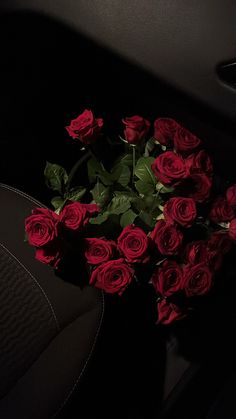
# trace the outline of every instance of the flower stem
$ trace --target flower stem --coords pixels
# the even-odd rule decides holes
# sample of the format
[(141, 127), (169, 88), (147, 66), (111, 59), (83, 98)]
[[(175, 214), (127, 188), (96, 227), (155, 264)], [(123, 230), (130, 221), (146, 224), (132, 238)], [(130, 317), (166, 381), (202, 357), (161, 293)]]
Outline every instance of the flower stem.
[(134, 184), (135, 169), (136, 161), (136, 147), (134, 146), (132, 146), (132, 184)]
[(84, 162), (88, 160), (89, 156), (90, 158), (92, 154), (90, 150), (88, 150), (74, 165), (71, 170), (69, 174), (67, 183), (66, 187), (66, 191), (69, 191), (71, 183), (78, 169)]

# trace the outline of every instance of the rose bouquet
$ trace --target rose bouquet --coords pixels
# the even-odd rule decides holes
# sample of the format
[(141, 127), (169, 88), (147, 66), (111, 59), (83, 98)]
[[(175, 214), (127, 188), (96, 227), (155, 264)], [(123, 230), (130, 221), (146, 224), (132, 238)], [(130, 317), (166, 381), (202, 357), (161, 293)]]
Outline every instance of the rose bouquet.
[[(143, 117), (135, 116), (125, 118), (121, 121), (120, 134), (108, 139), (103, 133), (105, 126), (103, 119), (94, 117), (92, 111), (86, 110), (66, 127), (69, 136), (76, 142), (82, 155), (68, 174), (63, 167), (47, 162), (44, 174), (47, 186), (58, 194), (51, 199), (54, 210), (46, 208), (35, 208), (25, 221), (25, 229), (28, 243), (36, 248), (35, 256), (39, 261), (47, 264), (60, 271), (68, 259), (78, 260), (78, 270), (83, 273), (82, 282), (99, 288), (108, 293), (122, 295), (127, 289), (140, 283), (153, 288), (157, 307), (157, 322), (164, 324), (168, 324), (185, 316), (194, 309), (198, 300), (205, 297), (216, 285), (224, 256), (228, 253), (236, 239), (236, 185), (227, 186), (220, 193), (216, 190), (212, 163), (199, 138), (171, 118), (157, 118), (153, 125)], [(111, 150), (115, 150), (115, 158), (105, 164), (96, 152), (103, 140), (107, 143)]]

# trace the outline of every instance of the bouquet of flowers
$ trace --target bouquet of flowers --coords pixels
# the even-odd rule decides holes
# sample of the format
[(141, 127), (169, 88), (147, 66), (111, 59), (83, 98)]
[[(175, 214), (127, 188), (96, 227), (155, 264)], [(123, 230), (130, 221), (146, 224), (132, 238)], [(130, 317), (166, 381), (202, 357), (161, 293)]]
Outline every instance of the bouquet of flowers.
[[(36, 248), (35, 258), (59, 270), (68, 256), (78, 261), (78, 278), (83, 274), (82, 282), (99, 288), (108, 293), (121, 295), (130, 287), (141, 282), (155, 291), (158, 323), (169, 324), (187, 315), (194, 307), (197, 300), (204, 297), (214, 288), (224, 256), (231, 248), (236, 239), (236, 185), (227, 185), (219, 195), (215, 185), (215, 177), (211, 160), (198, 137), (171, 118), (157, 118), (153, 124), (141, 116), (134, 116), (121, 119), (120, 135), (105, 139), (103, 132), (105, 125), (103, 119), (95, 117), (92, 111), (86, 110), (66, 127), (68, 134), (78, 145), (82, 156), (68, 174), (63, 167), (47, 162), (44, 174), (47, 186), (58, 193), (51, 200), (54, 210), (43, 207), (34, 209), (25, 221), (26, 236), (29, 244)], [(96, 150), (103, 141), (107, 142), (107, 147), (115, 151), (115, 158), (106, 165), (96, 155)]]

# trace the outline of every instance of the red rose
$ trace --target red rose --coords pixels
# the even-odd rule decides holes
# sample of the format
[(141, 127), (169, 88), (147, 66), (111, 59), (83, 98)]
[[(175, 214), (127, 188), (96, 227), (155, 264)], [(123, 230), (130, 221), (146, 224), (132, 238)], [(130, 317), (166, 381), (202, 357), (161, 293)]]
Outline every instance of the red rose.
[(175, 304), (169, 303), (165, 300), (161, 300), (157, 305), (158, 317), (158, 324), (166, 324), (164, 325), (170, 324), (185, 317), (185, 313), (177, 306)]
[(37, 249), (35, 254), (35, 258), (42, 263), (52, 266), (53, 268), (57, 268), (63, 256), (63, 252), (62, 245), (57, 241), (55, 241), (55, 242), (47, 244), (47, 245)]
[(179, 126), (176, 131), (174, 137), (174, 145), (177, 152), (190, 152), (197, 147), (198, 147), (201, 142), (201, 140), (186, 129), (180, 126)]
[(90, 218), (94, 213), (99, 211), (99, 208), (94, 204), (82, 204), (78, 202), (71, 202), (64, 206), (62, 210), (59, 215), (61, 221), (65, 227), (71, 230), (78, 230), (82, 228), (83, 226), (87, 224)]
[(179, 125), (176, 121), (170, 118), (159, 118), (154, 121), (154, 138), (157, 139), (160, 144), (165, 145), (172, 145), (174, 135)]
[(226, 194), (226, 198), (230, 206), (231, 205), (232, 207), (236, 207), (236, 185), (233, 185), (227, 189)]
[(121, 258), (116, 260), (112, 260), (100, 265), (92, 272), (90, 280), (90, 285), (93, 285), (98, 288), (102, 289), (108, 293), (118, 293), (120, 296), (124, 292), (128, 285), (132, 282), (134, 275), (134, 270), (130, 266), (125, 263), (124, 259)]
[(186, 163), (189, 167), (190, 173), (198, 173), (198, 172), (207, 174), (208, 176), (212, 176), (213, 172), (213, 167), (209, 156), (204, 150), (200, 150), (197, 154), (193, 154), (186, 159)]
[(156, 292), (161, 294), (162, 296), (167, 297), (182, 289), (183, 281), (183, 273), (181, 267), (174, 261), (167, 260), (162, 265), (162, 266), (155, 271), (152, 277), (152, 282)]
[(224, 230), (218, 230), (220, 231), (213, 232), (208, 240), (207, 245), (207, 249), (211, 252), (220, 251), (223, 255), (227, 253), (231, 248), (232, 246), (232, 242), (229, 237), (226, 231)]
[(195, 173), (191, 175), (190, 175), (186, 181), (185, 181), (180, 185), (179, 194), (193, 198), (195, 201), (201, 203), (205, 201), (209, 196), (212, 184), (212, 182), (210, 178), (203, 173)]
[(214, 202), (210, 211), (209, 218), (212, 222), (217, 223), (226, 222), (232, 220), (234, 217), (234, 212), (232, 208), (224, 197), (219, 197)]
[(52, 241), (57, 237), (58, 233), (58, 224), (59, 218), (56, 213), (48, 209), (44, 208), (37, 208), (32, 210), (32, 215), (26, 218), (25, 223), (25, 229), (29, 243), (34, 246), (39, 247), (43, 246), (48, 243)]
[(144, 231), (140, 228), (133, 225), (129, 225), (124, 228), (117, 241), (119, 250), (123, 255), (128, 262), (133, 263), (144, 263), (148, 262), (149, 258), (148, 250), (149, 246), (149, 239)]
[(74, 139), (78, 139), (85, 144), (89, 144), (96, 140), (100, 132), (103, 125), (103, 119), (100, 118), (96, 119), (93, 114), (91, 110), (86, 110), (81, 114), (77, 118), (72, 120), (69, 126), (66, 126), (66, 129), (71, 137)]
[(207, 260), (207, 245), (205, 241), (201, 240), (193, 242), (187, 244), (185, 251), (185, 258), (186, 262), (192, 265), (194, 265), (198, 264), (202, 262), (206, 262)]
[(183, 179), (185, 179), (188, 175), (188, 171), (185, 162), (182, 158), (171, 151), (167, 151), (158, 156), (155, 160), (152, 165), (152, 169), (155, 175), (160, 182), (167, 185), (176, 183)]
[(86, 238), (85, 241), (85, 256), (89, 264), (96, 265), (109, 261), (114, 255), (116, 248), (116, 243), (113, 241), (106, 240), (105, 238)]
[(167, 222), (160, 220), (162, 221), (158, 221), (154, 229), (151, 233), (150, 236), (153, 241), (156, 245), (159, 251), (162, 255), (172, 255), (177, 254), (181, 247), (183, 238), (183, 234), (177, 229), (175, 225), (171, 225), (166, 223)]
[(229, 237), (233, 240), (235, 241), (236, 239), (236, 218), (234, 219), (230, 222), (229, 229)]
[(184, 287), (187, 297), (189, 297), (206, 294), (211, 289), (212, 283), (212, 274), (208, 266), (204, 263), (200, 263), (194, 266), (190, 265), (187, 265), (184, 270)]
[(124, 135), (127, 142), (131, 144), (136, 144), (143, 139), (145, 139), (148, 133), (150, 126), (150, 122), (142, 117), (138, 116), (131, 116), (133, 117), (129, 117), (122, 119), (122, 121), (125, 126)]
[(175, 222), (185, 227), (190, 227), (195, 219), (197, 215), (196, 204), (195, 206), (195, 201), (191, 198), (174, 197), (169, 199), (164, 206), (164, 216), (166, 221), (170, 223), (174, 223)]

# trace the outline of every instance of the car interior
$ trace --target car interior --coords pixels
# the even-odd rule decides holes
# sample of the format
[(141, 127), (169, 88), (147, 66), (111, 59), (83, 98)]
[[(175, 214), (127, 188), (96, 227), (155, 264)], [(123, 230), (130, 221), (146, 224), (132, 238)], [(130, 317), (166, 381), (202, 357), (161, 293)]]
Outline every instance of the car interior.
[[(2, 0), (0, 6), (1, 53), (0, 80), (1, 87), (0, 213), (0, 372), (0, 415), (2, 419), (92, 418), (117, 419), (236, 419), (235, 398), (236, 369), (235, 360), (235, 254), (224, 262), (222, 275), (228, 283), (227, 290), (204, 307), (201, 316), (175, 324), (171, 327), (157, 326), (153, 321), (153, 313), (148, 309), (152, 296), (138, 291), (135, 302), (128, 293), (122, 299), (105, 296), (99, 289), (76, 286), (77, 277), (83, 274), (78, 266), (71, 266), (66, 278), (58, 276), (51, 268), (36, 261), (31, 249), (24, 240), (24, 218), (37, 206), (50, 206), (50, 193), (45, 186), (43, 174), (46, 161), (57, 162), (66, 168), (74, 164), (78, 157), (67, 137), (65, 125), (85, 108), (92, 109), (113, 125), (126, 115), (140, 115), (153, 120), (158, 116), (174, 118), (203, 140), (212, 157), (217, 174), (226, 181), (236, 182), (235, 159), (236, 98), (235, 94), (236, 68), (235, 14), (236, 5), (234, 1), (140, 0)], [(101, 150), (101, 157), (105, 166), (109, 160), (108, 150)]]

